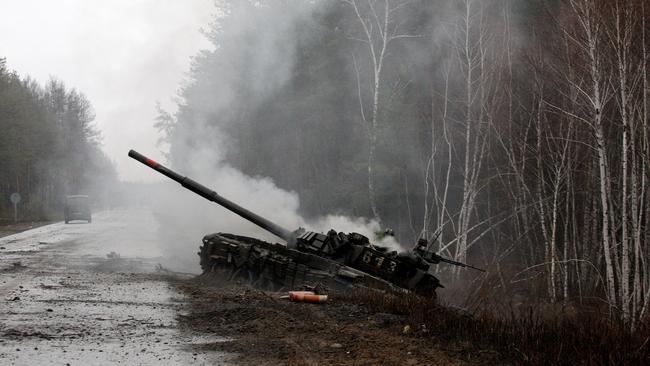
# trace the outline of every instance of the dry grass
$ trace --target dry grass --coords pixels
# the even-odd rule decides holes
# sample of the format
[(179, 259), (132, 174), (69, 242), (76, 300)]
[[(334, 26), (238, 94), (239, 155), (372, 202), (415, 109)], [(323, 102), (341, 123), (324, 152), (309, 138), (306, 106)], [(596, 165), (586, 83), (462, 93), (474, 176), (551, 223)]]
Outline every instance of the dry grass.
[(343, 301), (366, 305), (377, 311), (405, 315), (414, 331), (414, 335), (431, 337), (432, 341), (471, 344), (478, 349), (487, 348), (499, 351), (505, 359), (517, 364), (546, 365), (550, 364), (567, 365), (635, 365), (650, 364), (649, 326), (647, 322), (633, 331), (605, 315), (586, 309), (556, 312), (540, 311), (536, 307), (530, 306), (516, 315), (514, 310), (497, 309), (494, 305), (489, 308), (485, 306), (471, 314), (440, 305), (430, 300), (413, 295), (401, 295), (383, 294), (371, 291), (357, 291), (342, 298)]

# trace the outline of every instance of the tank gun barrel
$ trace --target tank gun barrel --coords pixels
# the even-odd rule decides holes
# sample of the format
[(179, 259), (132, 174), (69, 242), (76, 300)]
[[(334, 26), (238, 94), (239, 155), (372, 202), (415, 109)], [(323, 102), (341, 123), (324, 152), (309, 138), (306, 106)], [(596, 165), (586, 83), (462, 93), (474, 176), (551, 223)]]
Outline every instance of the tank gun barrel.
[(442, 257), (438, 256), (439, 258), (437, 259), (441, 262), (444, 262), (450, 264), (466, 268), (477, 270), (482, 272), (486, 272), (485, 270), (468, 264), (452, 260)]
[(288, 242), (293, 238), (292, 232), (252, 212), (221, 196), (216, 192), (195, 181), (188, 177), (179, 174), (151, 159), (133, 150), (129, 150), (128, 156), (134, 159), (179, 183), (185, 188), (208, 200), (216, 203), (264, 229)]
[(442, 262), (466, 268), (469, 268), (483, 272), (487, 272), (485, 270), (465, 263), (460, 262), (445, 258), (435, 253), (431, 252), (426, 252), (423, 257), (423, 259), (431, 263), (437, 264)]

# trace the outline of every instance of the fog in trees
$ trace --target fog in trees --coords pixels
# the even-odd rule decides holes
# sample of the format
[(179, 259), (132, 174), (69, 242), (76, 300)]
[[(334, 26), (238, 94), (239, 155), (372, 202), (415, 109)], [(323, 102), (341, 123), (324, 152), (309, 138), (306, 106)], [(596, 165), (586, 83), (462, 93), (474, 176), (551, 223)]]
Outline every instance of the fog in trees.
[(112, 191), (116, 188), (117, 174), (110, 160), (100, 149), (101, 137), (93, 123), (94, 114), (91, 104), (81, 92), (67, 87), (63, 82), (53, 78), (45, 85), (40, 85), (25, 75), (21, 76), (7, 68), (5, 59), (0, 59), (0, 221), (14, 222), (14, 210), (10, 198), (13, 193), (19, 193), (21, 197), (17, 219), (21, 221), (45, 221), (63, 218), (63, 205), (66, 195), (89, 194), (97, 208), (109, 205)]
[[(578, 301), (593, 297), (604, 299), (632, 323), (647, 313), (650, 285), (648, 261), (649, 194), (648, 47), (647, 3), (633, 0), (548, 2), (490, 1), (293, 1), (219, 2), (213, 25), (205, 30), (215, 49), (199, 53), (179, 93), (178, 112), (161, 111), (156, 125), (164, 132), (169, 162), (224, 194), (289, 227), (316, 222), (329, 215), (344, 218), (364, 218), (373, 229), (392, 227), (402, 248), (410, 248), (419, 237), (431, 239), (430, 250), (489, 269), (484, 277), (448, 269), (444, 275), (467, 280), (465, 289), (521, 298), (543, 298), (551, 302)], [(232, 230), (232, 219), (218, 228)]]

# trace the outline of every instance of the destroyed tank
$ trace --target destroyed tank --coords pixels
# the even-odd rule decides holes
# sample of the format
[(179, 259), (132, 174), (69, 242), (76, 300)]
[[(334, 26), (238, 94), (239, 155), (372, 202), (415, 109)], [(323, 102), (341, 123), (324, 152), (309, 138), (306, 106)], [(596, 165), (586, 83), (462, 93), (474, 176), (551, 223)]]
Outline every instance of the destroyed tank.
[(201, 266), (204, 273), (223, 273), (231, 280), (242, 279), (250, 282), (253, 286), (273, 291), (278, 291), (320, 286), (330, 289), (343, 290), (354, 288), (365, 288), (389, 291), (409, 291), (428, 297), (435, 297), (436, 289), (442, 286), (439, 281), (429, 270), (431, 265), (444, 262), (465, 267), (477, 268), (441, 257), (434, 253), (426, 251), (427, 241), (421, 239), (413, 250), (400, 253), (372, 244), (367, 237), (358, 233), (345, 233), (332, 230), (325, 234), (301, 229), (290, 231), (240, 206), (193, 180), (177, 173), (131, 149), (129, 156), (177, 182), (187, 189), (210, 201), (214, 202), (282, 239), (286, 244), (272, 243), (255, 238), (227, 233), (208, 234), (203, 238), (199, 253)]

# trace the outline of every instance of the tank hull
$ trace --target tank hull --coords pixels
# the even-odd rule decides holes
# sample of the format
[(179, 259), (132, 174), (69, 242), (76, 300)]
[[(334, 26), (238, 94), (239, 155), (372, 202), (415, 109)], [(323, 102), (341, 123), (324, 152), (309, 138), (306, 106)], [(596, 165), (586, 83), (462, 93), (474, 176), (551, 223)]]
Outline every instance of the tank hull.
[[(254, 238), (224, 233), (205, 235), (199, 253), (201, 266), (204, 273), (220, 273), (229, 280), (243, 280), (256, 287), (272, 291), (285, 291), (309, 287), (323, 286), (329, 290), (342, 291), (354, 288), (365, 288), (396, 292), (406, 292), (410, 290), (394, 284), (386, 280), (329, 258), (291, 248), (281, 244), (271, 243)], [(428, 297), (435, 297), (435, 288), (439, 287), (438, 279), (429, 275), (430, 286), (417, 285), (417, 292)]]

